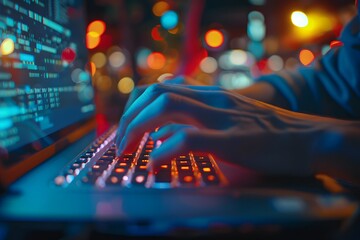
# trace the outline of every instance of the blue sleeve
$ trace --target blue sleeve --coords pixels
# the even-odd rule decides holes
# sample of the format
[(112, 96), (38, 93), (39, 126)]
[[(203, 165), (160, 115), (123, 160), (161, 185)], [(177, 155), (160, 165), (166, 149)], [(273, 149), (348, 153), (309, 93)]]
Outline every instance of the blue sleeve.
[(261, 77), (256, 81), (264, 81), (269, 83), (275, 87), (285, 98), (288, 102), (291, 110), (301, 112), (321, 115), (339, 118), (354, 119), (360, 119), (360, 19), (358, 15), (345, 27), (339, 39), (344, 45), (340, 47), (333, 48), (324, 56), (316, 60), (314, 64), (310, 67), (303, 67), (294, 72), (283, 71), (276, 75), (269, 75)]

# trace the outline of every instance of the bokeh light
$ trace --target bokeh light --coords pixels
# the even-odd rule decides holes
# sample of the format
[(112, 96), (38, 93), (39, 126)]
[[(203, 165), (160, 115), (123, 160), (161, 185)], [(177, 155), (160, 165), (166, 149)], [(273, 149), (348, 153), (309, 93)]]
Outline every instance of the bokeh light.
[(96, 66), (94, 62), (90, 61), (89, 64), (89, 70), (91, 74), (92, 78), (95, 74), (96, 72)]
[(100, 41), (100, 36), (95, 32), (88, 32), (86, 35), (86, 47), (89, 49), (93, 49), (95, 48), (99, 45)]
[(70, 63), (74, 61), (76, 57), (76, 53), (75, 50), (69, 47), (64, 49), (61, 55), (61, 57), (63, 61), (68, 61), (66, 62)]
[(5, 38), (7, 39), (4, 39), (0, 46), (2, 56), (3, 55), (8, 55), (12, 53), (13, 53), (14, 49), (15, 49), (15, 45), (13, 40), (9, 38)]
[(156, 26), (152, 28), (151, 33), (152, 38), (156, 41), (160, 41), (164, 40), (162, 36), (161, 37), (160, 29), (160, 25), (156, 25)]
[(150, 68), (156, 70), (162, 69), (165, 66), (166, 60), (165, 56), (162, 53), (158, 52), (152, 52), (147, 58), (147, 63), (149, 67)]
[(106, 29), (106, 25), (103, 21), (99, 20), (96, 20), (92, 22), (88, 25), (87, 31), (88, 33), (93, 32), (97, 34), (99, 35), (97, 36), (101, 36), (104, 33)]
[(340, 47), (344, 45), (342, 41), (336, 40), (332, 41), (330, 44), (330, 48)]
[(125, 63), (126, 62), (126, 58), (124, 54), (120, 51), (116, 51), (112, 53), (111, 53), (109, 57), (109, 64), (114, 68), (118, 68), (122, 67)]
[(298, 27), (302, 28), (307, 26), (309, 22), (307, 15), (303, 12), (299, 11), (294, 11), (291, 15), (291, 20), (294, 25)]
[(105, 92), (111, 89), (112, 85), (112, 81), (110, 77), (108, 76), (101, 76), (96, 79), (96, 85), (97, 89), (101, 90), (99, 91), (103, 91)]
[(213, 29), (208, 31), (207, 31), (205, 35), (205, 41), (208, 46), (213, 48), (217, 48), (221, 46), (224, 42), (224, 36), (222, 32), (218, 30)]
[(152, 9), (154, 15), (159, 17), (163, 15), (165, 11), (169, 10), (170, 8), (169, 4), (165, 1), (160, 1), (156, 3), (155, 3)]
[(218, 66), (216, 59), (212, 57), (205, 57), (200, 63), (200, 68), (203, 72), (208, 73), (210, 74), (215, 72), (217, 70)]
[(161, 25), (164, 29), (169, 30), (170, 30), (176, 27), (178, 23), (178, 14), (175, 12), (171, 10), (170, 10), (168, 11), (167, 11), (162, 15), (160, 19)]
[(119, 91), (120, 92), (124, 94), (128, 94), (133, 90), (135, 85), (133, 79), (129, 77), (123, 77), (125, 78), (120, 79), (117, 86)]
[(326, 55), (331, 49), (330, 45), (324, 45), (323, 47), (322, 45), (321, 51), (322, 55)]
[(278, 71), (282, 70), (284, 66), (284, 62), (282, 58), (280, 56), (276, 55), (271, 55), (273, 56), (269, 57), (267, 64), (268, 64), (269, 69), (276, 72), (277, 71)]
[(247, 53), (245, 51), (238, 49), (240, 50), (233, 50), (231, 51), (229, 56), (229, 60), (231, 63), (231, 64), (239, 66), (245, 64), (247, 60)]
[(300, 51), (299, 58), (300, 62), (305, 66), (307, 66), (311, 64), (314, 60), (315, 59), (315, 55), (309, 50), (308, 49), (304, 49)]
[(106, 57), (104, 53), (100, 52), (96, 53), (91, 57), (91, 62), (93, 62), (95, 64), (96, 68), (101, 68), (105, 66), (106, 62)]
[(265, 5), (266, 1), (267, 0), (249, 0), (250, 3), (254, 5), (259, 5), (257, 6)]
[(148, 56), (151, 54), (151, 50), (147, 48), (141, 48), (137, 51), (136, 56), (136, 60), (137, 66), (144, 69), (148, 67), (147, 60)]

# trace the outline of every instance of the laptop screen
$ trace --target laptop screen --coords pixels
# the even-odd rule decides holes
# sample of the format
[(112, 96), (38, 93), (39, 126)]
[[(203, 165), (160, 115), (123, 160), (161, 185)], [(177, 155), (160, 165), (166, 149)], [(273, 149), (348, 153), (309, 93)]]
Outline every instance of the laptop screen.
[(0, 154), (3, 163), (8, 164), (19, 159), (19, 155), (25, 155), (29, 150), (36, 151), (52, 144), (57, 139), (52, 137), (56, 132), (93, 115), (95, 108), (93, 101), (94, 94), (91, 82), (91, 76), (87, 68), (87, 50), (85, 44), (85, 28), (83, 2), (76, 0), (22, 0), (18, 1), (0, 0), (0, 7)]

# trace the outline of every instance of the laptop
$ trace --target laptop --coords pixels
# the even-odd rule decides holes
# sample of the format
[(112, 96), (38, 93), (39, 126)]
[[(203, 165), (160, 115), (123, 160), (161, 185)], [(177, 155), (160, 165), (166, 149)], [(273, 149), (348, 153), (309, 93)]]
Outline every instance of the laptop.
[(101, 232), (125, 235), (177, 235), (196, 236), (217, 233), (248, 233), (259, 230), (272, 233), (285, 228), (305, 228), (309, 226), (324, 226), (336, 222), (338, 227), (355, 213), (357, 204), (344, 196), (329, 194), (320, 182), (310, 179), (274, 178), (263, 176), (243, 168), (220, 161), (208, 154), (199, 155), (192, 153), (180, 156), (161, 166), (159, 172), (149, 172), (146, 168), (151, 151), (160, 142), (155, 142), (145, 133), (137, 151), (117, 157), (115, 141), (116, 125), (101, 135), (96, 137), (94, 94), (89, 71), (87, 67), (88, 59), (85, 43), (84, 1), (67, 0), (63, 1), (20, 1), (0, 0), (0, 9), (0, 181), (2, 192), (0, 199), (0, 222), (8, 224), (18, 223), (43, 226), (47, 223), (45, 230), (56, 227), (64, 229), (77, 223), (86, 224)]

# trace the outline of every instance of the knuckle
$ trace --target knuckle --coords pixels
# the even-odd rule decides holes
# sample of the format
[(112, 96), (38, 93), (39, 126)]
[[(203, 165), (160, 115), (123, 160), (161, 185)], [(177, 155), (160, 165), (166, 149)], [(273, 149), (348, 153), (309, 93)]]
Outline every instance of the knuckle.
[(159, 96), (159, 98), (161, 109), (166, 110), (168, 110), (172, 108), (174, 104), (174, 94), (167, 92), (165, 92)]

